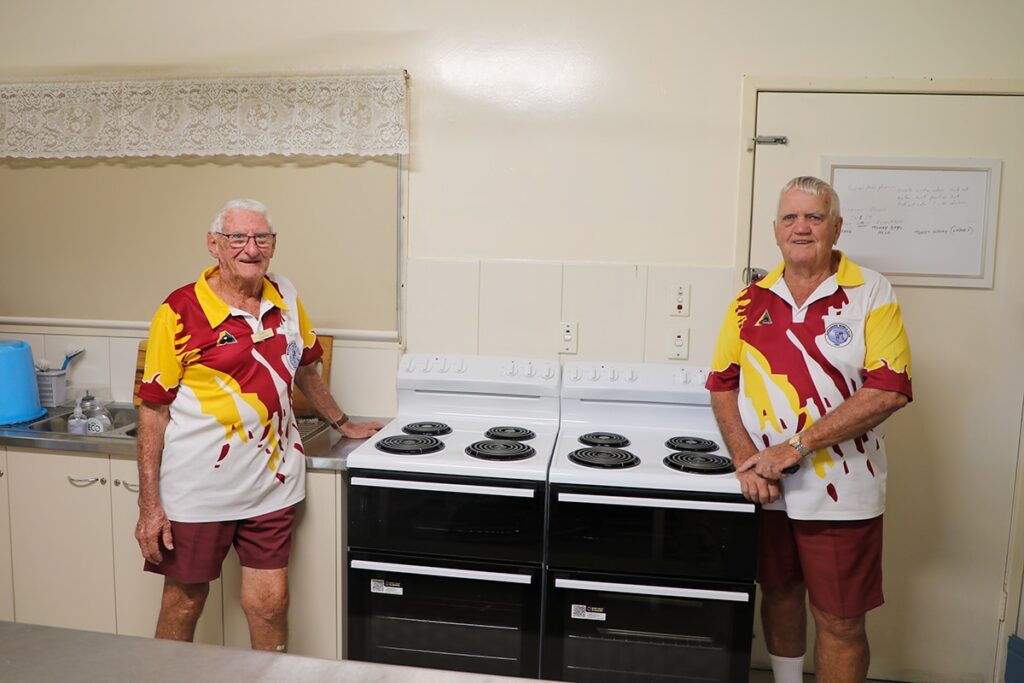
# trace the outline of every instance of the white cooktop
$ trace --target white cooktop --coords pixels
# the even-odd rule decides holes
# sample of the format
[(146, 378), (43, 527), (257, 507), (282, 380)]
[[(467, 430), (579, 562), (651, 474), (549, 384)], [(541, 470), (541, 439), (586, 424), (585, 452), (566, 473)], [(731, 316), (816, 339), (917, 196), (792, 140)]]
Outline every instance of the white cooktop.
[[(556, 361), (538, 359), (458, 355), (407, 354), (400, 362), (398, 374), (398, 415), (374, 437), (348, 455), (348, 469), (370, 469), (386, 471), (544, 481), (558, 430), (560, 367)], [(485, 460), (466, 454), (465, 449), (473, 443), (490, 439), (484, 434), (488, 429), (502, 426), (526, 428), (534, 433), (535, 438), (519, 441), (536, 451), (531, 457), (515, 460)], [(407, 436), (402, 427), (416, 422), (440, 422), (451, 428), (451, 433), (433, 436), (445, 446), (441, 451), (419, 454), (396, 454), (383, 451), (376, 446), (389, 437)]]
[[(549, 475), (551, 483), (567, 483), (596, 486), (726, 493), (741, 493), (735, 474), (697, 474), (678, 471), (663, 463), (664, 458), (676, 451), (664, 444), (672, 437), (692, 437), (714, 441), (719, 447), (711, 455), (730, 457), (710, 407), (710, 395), (704, 387), (708, 368), (687, 365), (571, 362), (564, 366), (561, 394), (561, 424)], [(630, 443), (622, 448), (641, 460), (633, 467), (609, 469), (594, 468), (572, 462), (569, 453), (587, 446), (577, 439), (590, 432), (614, 433), (625, 437)]]

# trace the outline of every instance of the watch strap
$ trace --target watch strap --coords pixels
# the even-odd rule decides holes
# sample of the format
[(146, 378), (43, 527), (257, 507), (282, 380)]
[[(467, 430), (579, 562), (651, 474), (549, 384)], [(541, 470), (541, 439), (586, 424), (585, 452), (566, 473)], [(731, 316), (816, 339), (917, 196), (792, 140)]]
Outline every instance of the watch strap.
[(799, 435), (795, 435), (789, 439), (788, 444), (798, 451), (801, 457), (807, 457), (813, 453), (810, 449), (803, 445), (802, 441)]

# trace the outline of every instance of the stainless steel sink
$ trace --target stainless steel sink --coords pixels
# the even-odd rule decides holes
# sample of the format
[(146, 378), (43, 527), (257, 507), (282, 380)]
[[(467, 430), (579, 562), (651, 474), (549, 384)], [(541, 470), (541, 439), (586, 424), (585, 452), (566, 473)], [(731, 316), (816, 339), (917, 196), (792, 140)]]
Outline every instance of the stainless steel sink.
[[(132, 404), (110, 404), (104, 407), (111, 413), (112, 425), (110, 429), (103, 433), (104, 436), (125, 436), (134, 437), (134, 429), (137, 422), (137, 410)], [(50, 415), (27, 425), (28, 429), (37, 432), (53, 434), (68, 434), (68, 420), (73, 411), (69, 409), (63, 409), (60, 413)], [(130, 429), (133, 433), (131, 435), (127, 433)]]

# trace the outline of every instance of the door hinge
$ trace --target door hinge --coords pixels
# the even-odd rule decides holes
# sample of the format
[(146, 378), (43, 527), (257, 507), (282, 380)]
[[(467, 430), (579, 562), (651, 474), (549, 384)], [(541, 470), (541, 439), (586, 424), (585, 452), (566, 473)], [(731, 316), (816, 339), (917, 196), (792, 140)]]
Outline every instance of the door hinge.
[(753, 140), (755, 144), (764, 145), (788, 145), (788, 137), (783, 135), (758, 135)]

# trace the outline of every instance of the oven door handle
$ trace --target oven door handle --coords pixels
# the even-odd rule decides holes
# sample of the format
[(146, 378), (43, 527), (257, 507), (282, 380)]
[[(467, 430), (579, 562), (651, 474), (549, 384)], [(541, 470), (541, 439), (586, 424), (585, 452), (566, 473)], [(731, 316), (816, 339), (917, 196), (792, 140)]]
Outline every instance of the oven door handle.
[(556, 578), (555, 587), (560, 588), (641, 595), (675, 597), (720, 601), (741, 602), (750, 602), (750, 595), (744, 592), (681, 588), (666, 586), (635, 584), (625, 584)]
[(490, 581), (496, 582), (522, 584), (528, 585), (532, 583), (532, 577), (528, 575), (474, 570), (467, 570), (445, 567), (421, 565), (411, 565), (361, 560), (351, 560), (350, 566), (354, 569), (376, 570), (381, 571), (448, 578)]
[(380, 479), (364, 477), (352, 477), (350, 485), (423, 491), (432, 491), (512, 497), (531, 498), (535, 496), (535, 489), (433, 482), (392, 479)]
[(597, 504), (623, 506), (663, 508), (754, 513), (756, 509), (755, 505), (751, 503), (732, 503), (709, 501), (681, 500), (666, 498), (654, 498), (566, 493), (562, 492), (558, 494), (558, 502)]

